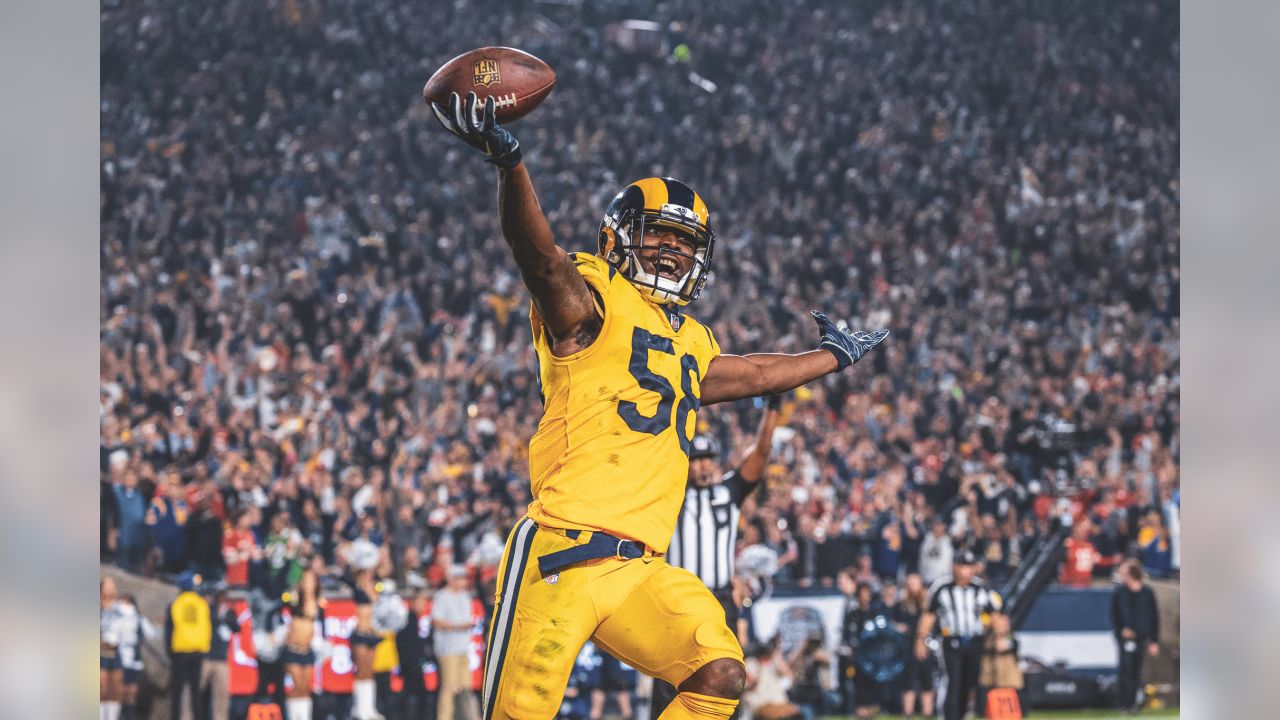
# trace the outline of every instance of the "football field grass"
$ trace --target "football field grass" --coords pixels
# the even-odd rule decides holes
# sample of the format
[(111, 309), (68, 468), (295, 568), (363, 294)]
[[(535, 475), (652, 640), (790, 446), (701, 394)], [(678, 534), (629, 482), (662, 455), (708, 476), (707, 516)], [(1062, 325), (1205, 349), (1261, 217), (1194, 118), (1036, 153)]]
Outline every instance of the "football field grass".
[[(1118, 711), (1104, 710), (1049, 710), (1035, 711), (1028, 716), (1028, 720), (1042, 718), (1056, 720), (1105, 720), (1135, 718), (1179, 718), (1179, 712), (1177, 708), (1156, 710), (1148, 710), (1133, 714), (1127, 715)], [(903, 716), (895, 715), (879, 715), (877, 720), (901, 720)], [(854, 718), (842, 716), (833, 716), (823, 720), (855, 720)]]

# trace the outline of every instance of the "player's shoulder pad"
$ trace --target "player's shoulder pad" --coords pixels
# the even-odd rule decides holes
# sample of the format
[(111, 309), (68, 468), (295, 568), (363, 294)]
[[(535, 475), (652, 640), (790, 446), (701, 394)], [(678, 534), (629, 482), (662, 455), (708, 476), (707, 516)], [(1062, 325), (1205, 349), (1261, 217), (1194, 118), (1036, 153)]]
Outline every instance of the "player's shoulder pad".
[(605, 275), (611, 279), (616, 274), (616, 270), (613, 266), (608, 264), (604, 259), (592, 254), (584, 252), (574, 252), (568, 254), (570, 259), (580, 270), (587, 269), (593, 270)]
[(688, 315), (684, 315), (684, 324), (692, 323), (700, 329), (700, 333), (705, 335), (708, 346), (711, 350), (713, 356), (721, 354), (721, 349), (710, 327), (706, 324)]

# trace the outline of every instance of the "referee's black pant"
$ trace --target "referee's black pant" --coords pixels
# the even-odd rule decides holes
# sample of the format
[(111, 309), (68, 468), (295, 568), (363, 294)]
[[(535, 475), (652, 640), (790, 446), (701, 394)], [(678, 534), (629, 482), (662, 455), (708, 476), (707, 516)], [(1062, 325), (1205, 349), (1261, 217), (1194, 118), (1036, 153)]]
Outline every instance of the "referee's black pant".
[(943, 639), (943, 658), (948, 681), (943, 709), (944, 720), (963, 720), (970, 693), (976, 690), (978, 683), (981, 659), (982, 641), (981, 635), (970, 638), (947, 637)]
[[(658, 678), (653, 678), (650, 708), (650, 720), (656, 720), (675, 698), (678, 692), (674, 686)], [(739, 614), (737, 606), (733, 603), (731, 590), (727, 588), (721, 591), (712, 591), (724, 609), (727, 627), (737, 636), (737, 625)], [(729, 720), (738, 720), (741, 712), (740, 704)]]

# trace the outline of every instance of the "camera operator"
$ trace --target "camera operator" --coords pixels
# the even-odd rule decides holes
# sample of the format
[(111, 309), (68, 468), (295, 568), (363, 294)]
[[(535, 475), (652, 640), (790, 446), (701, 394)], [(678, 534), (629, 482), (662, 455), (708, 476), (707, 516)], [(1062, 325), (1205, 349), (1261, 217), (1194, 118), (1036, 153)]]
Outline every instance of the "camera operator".
[(791, 669), (792, 681), (788, 696), (799, 708), (807, 720), (812, 720), (831, 711), (826, 700), (830, 686), (831, 666), (832, 658), (823, 646), (822, 636), (814, 634), (794, 648), (787, 662)]
[[(846, 607), (842, 625), (842, 636), (839, 650), (846, 708), (851, 704), (857, 717), (872, 717), (878, 712), (880, 688), (872, 674), (863, 671), (858, 665), (862, 631), (876, 616), (885, 614), (875, 598), (871, 584), (858, 583), (854, 592), (853, 600)], [(851, 569), (847, 569), (841, 575), (842, 584), (849, 582), (844, 578), (851, 578)], [(852, 693), (851, 703), (849, 697), (850, 689)], [(852, 682), (847, 681), (851, 676)]]
[(779, 635), (770, 641), (759, 645), (745, 653), (746, 679), (745, 688), (741, 698), (741, 706), (746, 720), (791, 720), (803, 717), (803, 711), (789, 699), (787, 692), (792, 684), (792, 675), (790, 667), (782, 655)]

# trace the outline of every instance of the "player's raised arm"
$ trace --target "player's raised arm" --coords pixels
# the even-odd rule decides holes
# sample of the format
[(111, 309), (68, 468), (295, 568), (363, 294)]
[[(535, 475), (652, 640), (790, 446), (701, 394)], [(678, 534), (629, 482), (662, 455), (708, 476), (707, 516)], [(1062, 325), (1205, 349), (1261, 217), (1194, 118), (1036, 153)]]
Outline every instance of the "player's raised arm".
[(465, 100), (453, 92), (446, 106), (431, 103), (435, 116), (445, 129), (485, 154), (486, 160), (499, 168), (498, 202), (502, 232), (534, 301), (539, 317), (555, 342), (554, 349), (558, 355), (571, 353), (590, 344), (599, 330), (601, 318), (586, 282), (565, 251), (556, 244), (525, 167), (519, 143), (509, 131), (496, 123), (494, 98), (488, 97), (481, 112), (476, 107), (477, 95), (471, 92)]
[(747, 452), (737, 471), (747, 482), (756, 483), (762, 478), (770, 457), (772, 449), (772, 439), (777, 424), (781, 399), (781, 395), (771, 395), (766, 400), (766, 409), (758, 427), (755, 443)]
[(701, 385), (701, 404), (705, 405), (761, 395), (777, 394), (800, 386), (832, 372), (839, 372), (855, 363), (888, 336), (889, 330), (879, 330), (872, 332), (852, 332), (838, 327), (822, 313), (814, 311), (813, 315), (820, 331), (820, 344), (818, 349), (798, 354), (763, 353), (744, 355), (719, 355), (710, 364)]

